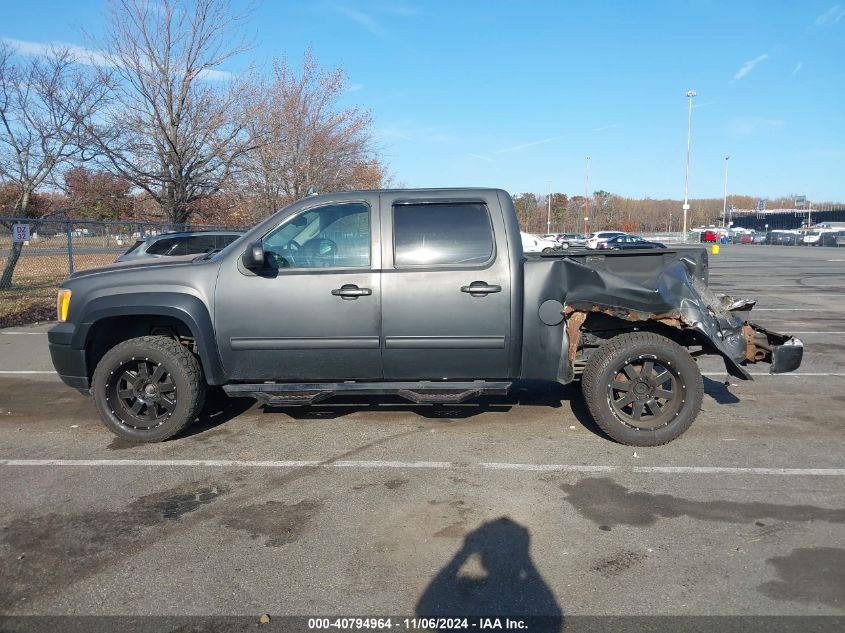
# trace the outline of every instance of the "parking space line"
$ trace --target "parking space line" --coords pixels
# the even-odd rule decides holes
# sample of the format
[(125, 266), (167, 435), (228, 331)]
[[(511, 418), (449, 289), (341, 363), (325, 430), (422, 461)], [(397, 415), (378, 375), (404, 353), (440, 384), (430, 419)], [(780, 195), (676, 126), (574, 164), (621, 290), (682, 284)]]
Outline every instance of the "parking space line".
[(763, 311), (798, 311), (821, 312), (830, 312), (832, 308), (820, 308), (816, 307), (808, 308), (761, 308), (755, 307), (752, 309), (756, 312)]
[[(750, 375), (754, 377), (845, 377), (845, 373), (839, 372), (799, 372), (775, 374), (767, 372), (749, 372)], [(721, 372), (701, 372), (703, 376), (725, 376), (727, 372), (723, 371)]]
[(0, 374), (56, 374), (55, 370), (0, 370)]
[(120, 459), (114, 460), (74, 459), (2, 459), (0, 466), (37, 467), (186, 467), (265, 468), (287, 469), (300, 467), (380, 469), (449, 469), (462, 470), (471, 469), (531, 472), (551, 472), (600, 473), (659, 474), (812, 476), (845, 476), (845, 468), (787, 468), (753, 467), (686, 466), (643, 466), (627, 468), (601, 465), (506, 463), (491, 462), (463, 463), (459, 462), (354, 460), (339, 461), (291, 460), (214, 460), (188, 459), (184, 460), (162, 459)]
[(0, 331), (0, 334), (5, 335), (36, 335), (45, 336), (49, 333), (45, 332), (30, 332), (8, 331)]
[(845, 331), (795, 331), (791, 333), (794, 335), (845, 335)]

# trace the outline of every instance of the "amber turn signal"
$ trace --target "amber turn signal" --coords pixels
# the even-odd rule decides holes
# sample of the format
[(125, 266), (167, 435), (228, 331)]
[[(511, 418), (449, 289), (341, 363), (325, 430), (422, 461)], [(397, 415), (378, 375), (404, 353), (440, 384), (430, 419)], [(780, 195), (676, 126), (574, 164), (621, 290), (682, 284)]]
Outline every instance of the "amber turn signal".
[(58, 290), (57, 303), (57, 316), (59, 322), (65, 322), (67, 319), (71, 296), (71, 290), (62, 288)]

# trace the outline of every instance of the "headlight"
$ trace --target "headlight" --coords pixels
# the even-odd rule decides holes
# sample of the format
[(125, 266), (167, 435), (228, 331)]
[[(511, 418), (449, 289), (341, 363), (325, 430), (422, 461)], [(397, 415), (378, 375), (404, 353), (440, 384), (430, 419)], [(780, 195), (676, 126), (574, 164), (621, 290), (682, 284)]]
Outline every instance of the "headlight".
[(66, 322), (68, 314), (71, 296), (71, 290), (62, 288), (58, 290), (57, 303), (57, 316), (59, 322)]

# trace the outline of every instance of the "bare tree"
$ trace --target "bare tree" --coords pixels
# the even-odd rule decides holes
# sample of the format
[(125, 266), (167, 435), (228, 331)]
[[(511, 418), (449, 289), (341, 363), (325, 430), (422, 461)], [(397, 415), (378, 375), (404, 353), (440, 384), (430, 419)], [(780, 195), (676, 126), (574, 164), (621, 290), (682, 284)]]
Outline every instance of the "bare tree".
[[(73, 55), (66, 49), (54, 49), (43, 57), (21, 58), (6, 43), (0, 42), (0, 185), (7, 191), (14, 191), (5, 213), (18, 217), (28, 217), (38, 211), (33, 203), (36, 190), (58, 174), (62, 168), (81, 159), (89, 140), (84, 133), (85, 125), (103, 104), (108, 78), (76, 65)], [(0, 278), (0, 289), (9, 288), (23, 244), (14, 242)]]
[(294, 68), (285, 59), (274, 63), (271, 81), (257, 83), (244, 116), (249, 121), (250, 137), (261, 140), (259, 147), (244, 159), (241, 172), (245, 183), (252, 191), (259, 193), (265, 214), (271, 213), (286, 203), (304, 196), (312, 186), (317, 191), (327, 191), (380, 187), (386, 179), (386, 170), (373, 149), (372, 118), (369, 112), (355, 107), (342, 108), (339, 103), (348, 86), (347, 76), (342, 69), (324, 70), (309, 50), (304, 57), (301, 72)]
[(111, 169), (143, 190), (158, 203), (169, 220), (180, 225), (186, 223), (196, 202), (220, 189), (230, 175), (236, 160), (253, 147), (245, 131), (244, 120), (235, 113), (243, 99), (246, 82), (236, 80), (220, 69), (221, 65), (246, 49), (243, 43), (233, 43), (232, 24), (237, 25), (243, 16), (232, 15), (228, 0), (113, 0), (111, 5), (110, 28), (105, 45), (105, 64), (114, 69), (116, 79), (107, 123), (94, 129), (100, 149)]

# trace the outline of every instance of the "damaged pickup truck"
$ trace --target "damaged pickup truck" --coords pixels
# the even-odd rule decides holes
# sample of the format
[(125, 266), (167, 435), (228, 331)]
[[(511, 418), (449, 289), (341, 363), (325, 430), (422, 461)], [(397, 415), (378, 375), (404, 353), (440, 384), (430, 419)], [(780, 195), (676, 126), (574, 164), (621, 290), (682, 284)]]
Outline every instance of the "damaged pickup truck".
[(753, 302), (717, 296), (708, 289), (708, 258), (702, 247), (600, 253), (578, 249), (526, 257), (511, 196), (498, 189), (362, 191), (311, 196), (282, 209), (223, 250), (191, 259), (130, 262), (76, 273), (63, 284), (58, 297), (59, 323), (48, 333), (54, 366), (66, 384), (90, 394), (103, 421), (112, 432), (132, 442), (157, 442), (177, 434), (198, 416), (208, 385), (220, 385), (229, 396), (251, 396), (268, 405), (308, 405), (339, 394), (398, 395), (417, 403), (454, 403), (482, 395), (506, 393), (516, 379), (580, 382), (588, 408), (598, 425), (615, 441), (632, 445), (661, 445), (681, 435), (699, 414), (704, 388), (695, 357), (705, 353), (722, 356), (729, 374), (748, 380), (747, 363), (768, 362), (773, 373), (797, 369), (804, 349), (800, 340), (765, 330), (748, 320)]

